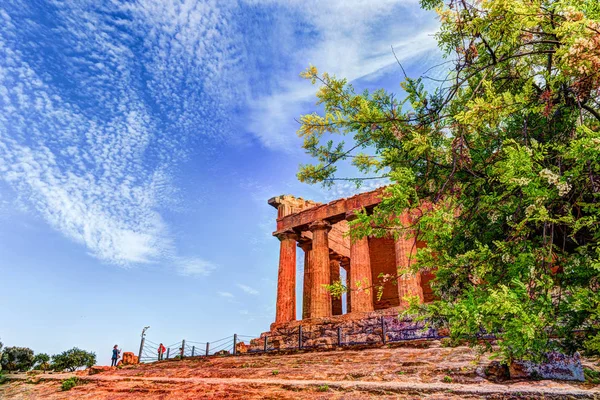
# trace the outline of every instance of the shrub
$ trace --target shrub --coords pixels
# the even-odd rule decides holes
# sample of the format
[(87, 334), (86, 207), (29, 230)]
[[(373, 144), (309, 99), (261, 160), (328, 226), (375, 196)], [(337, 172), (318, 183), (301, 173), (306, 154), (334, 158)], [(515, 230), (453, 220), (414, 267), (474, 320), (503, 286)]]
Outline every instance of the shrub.
[(40, 353), (34, 356), (34, 369), (46, 371), (50, 366), (50, 356), (44, 353)]
[(322, 392), (330, 391), (329, 390), (329, 386), (325, 384), (326, 385), (322, 385), (317, 388), (317, 391)]
[(1, 358), (0, 363), (3, 369), (10, 371), (25, 371), (29, 370), (33, 366), (34, 360), (34, 353), (32, 349), (25, 347), (7, 347), (4, 351)]
[(272, 373), (274, 375), (278, 375), (279, 373), (279, 371), (277, 370), (273, 370)]
[(96, 363), (96, 357), (95, 353), (89, 352), (75, 347), (52, 357), (52, 368), (56, 371), (62, 371), (67, 370), (72, 372), (81, 367), (86, 367), (88, 368), (92, 366)]
[(0, 385), (1, 385), (8, 382), (8, 378), (4, 375), (2, 371), (0, 369)]
[(600, 384), (600, 371), (596, 371), (588, 368), (584, 368), (584, 375), (587, 382), (594, 384)]
[(453, 380), (450, 376), (446, 375), (445, 377), (444, 375), (443, 382), (447, 383), (451, 383)]
[(78, 384), (79, 384), (79, 378), (75, 377), (71, 377), (62, 381), (61, 388), (64, 391), (70, 390)]

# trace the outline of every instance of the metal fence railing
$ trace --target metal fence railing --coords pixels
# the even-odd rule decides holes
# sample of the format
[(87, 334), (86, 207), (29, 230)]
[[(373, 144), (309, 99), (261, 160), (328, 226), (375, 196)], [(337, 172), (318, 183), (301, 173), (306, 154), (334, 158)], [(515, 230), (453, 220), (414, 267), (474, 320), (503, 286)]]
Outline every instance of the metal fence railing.
[[(440, 339), (445, 337), (433, 329), (427, 329), (421, 326), (406, 327), (388, 332), (385, 317), (379, 317), (380, 324), (377, 328), (377, 334), (371, 333), (365, 341), (365, 332), (349, 332), (338, 327), (336, 332), (330, 332), (328, 336), (323, 336), (321, 332), (304, 332), (302, 324), (279, 332), (272, 338), (267, 335), (242, 335), (236, 334), (209, 342), (200, 342), (183, 340), (169, 345), (165, 345), (165, 351), (162, 356), (162, 360), (169, 360), (190, 357), (238, 355), (244, 353), (263, 353), (292, 350), (315, 349), (321, 348), (375, 344), (381, 344), (424, 339)], [(160, 344), (152, 341), (143, 336), (140, 344), (139, 361), (144, 363), (159, 361), (158, 349)], [(255, 341), (252, 346), (238, 349), (241, 342), (250, 342)]]

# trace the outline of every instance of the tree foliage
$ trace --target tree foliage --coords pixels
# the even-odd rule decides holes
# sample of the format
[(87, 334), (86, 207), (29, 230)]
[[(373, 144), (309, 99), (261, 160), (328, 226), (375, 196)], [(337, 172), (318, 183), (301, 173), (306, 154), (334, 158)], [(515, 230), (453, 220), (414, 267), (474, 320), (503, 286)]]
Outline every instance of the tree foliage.
[(56, 371), (62, 371), (67, 370), (72, 372), (79, 368), (84, 367), (91, 368), (96, 362), (96, 354), (74, 347), (74, 348), (52, 356), (52, 368)]
[(48, 354), (44, 353), (40, 353), (35, 355), (34, 360), (34, 369), (42, 370), (45, 371), (49, 369), (50, 367), (50, 357)]
[[(369, 215), (362, 211), (351, 224), (351, 237), (378, 236), (408, 234), (427, 243), (410, 266), (412, 271), (436, 270), (433, 288), (440, 300), (423, 306), (412, 302), (411, 310), (434, 325), (447, 327), (454, 338), (475, 338), (482, 332), (496, 333), (504, 359), (536, 358), (549, 349), (600, 351), (600, 202), (600, 3), (594, 0), (421, 0), (422, 7), (437, 11), (441, 24), (437, 39), (446, 61), (441, 66), (449, 71), (434, 92), (425, 91), (425, 77), (405, 78), (401, 85), (406, 95), (401, 99), (382, 90), (357, 93), (350, 83), (310, 67), (301, 75), (319, 85), (317, 97), (325, 112), (301, 116), (299, 134), (304, 140), (304, 149), (317, 160), (316, 164), (301, 166), (298, 176), (302, 182), (333, 184), (339, 163), (350, 162), (366, 177), (383, 176), (392, 180), (380, 205)], [(403, 226), (399, 217), (408, 208), (412, 223)], [(345, 141), (334, 139), (334, 135), (345, 137)]]
[(10, 371), (28, 371), (33, 366), (34, 358), (34, 353), (32, 349), (24, 347), (8, 347), (4, 349), (0, 363), (3, 369)]

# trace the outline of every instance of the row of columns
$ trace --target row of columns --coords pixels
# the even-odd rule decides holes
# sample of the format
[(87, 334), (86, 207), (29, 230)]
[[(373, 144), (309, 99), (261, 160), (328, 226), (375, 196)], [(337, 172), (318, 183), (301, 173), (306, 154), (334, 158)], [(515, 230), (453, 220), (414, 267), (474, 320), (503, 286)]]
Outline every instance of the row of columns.
[[(325, 286), (340, 280), (340, 266), (346, 269), (349, 290), (347, 294), (347, 312), (368, 312), (374, 310), (372, 289), (367, 290), (373, 284), (372, 277), (368, 238), (351, 241), (349, 264), (347, 259), (330, 259), (328, 233), (332, 227), (327, 221), (316, 221), (309, 225), (309, 229), (312, 233), (312, 242), (298, 242), (299, 236), (293, 232), (280, 233), (276, 235), (280, 241), (280, 252), (277, 299), (276, 324), (296, 320), (296, 243), (304, 250), (304, 274), (302, 319), (316, 318), (342, 314), (342, 298), (333, 299)], [(401, 306), (405, 306), (404, 296), (416, 296), (423, 298), (419, 277), (406, 274), (398, 279), (398, 292)], [(416, 250), (414, 239), (400, 237), (395, 243), (396, 266), (408, 266), (411, 258)]]

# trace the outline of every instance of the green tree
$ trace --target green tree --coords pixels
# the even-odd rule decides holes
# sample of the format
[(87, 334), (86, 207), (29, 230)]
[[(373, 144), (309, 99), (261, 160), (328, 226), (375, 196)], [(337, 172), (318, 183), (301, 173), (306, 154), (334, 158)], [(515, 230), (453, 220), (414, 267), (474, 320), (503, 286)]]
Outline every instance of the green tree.
[(34, 369), (39, 369), (45, 371), (50, 368), (50, 357), (48, 354), (44, 353), (40, 353), (35, 355), (34, 360)]
[[(313, 165), (302, 165), (297, 177), (304, 182), (328, 185), (335, 183), (338, 166), (342, 163), (353, 164), (362, 175), (352, 179), (358, 184), (371, 177), (385, 177), (392, 181), (381, 204), (370, 214), (361, 211), (351, 225), (351, 237), (413, 235), (427, 243), (410, 266), (411, 271), (436, 270), (433, 288), (440, 300), (422, 306), (413, 301), (410, 311), (435, 326), (448, 328), (453, 338), (473, 339), (481, 332), (496, 333), (503, 358), (538, 358), (549, 349), (600, 351), (600, 95), (600, 3), (594, 0), (523, 0), (465, 1), (421, 0), (422, 7), (437, 11), (441, 25), (436, 39), (447, 61), (440, 68), (449, 67), (440, 87), (429, 93), (425, 89), (424, 78), (406, 78), (401, 85), (405, 92), (403, 100), (382, 90), (357, 93), (349, 82), (309, 68), (301, 75), (320, 86), (316, 96), (324, 112), (302, 115), (299, 135), (304, 138), (304, 149), (318, 161)], [(403, 226), (398, 215), (409, 209), (412, 223)]]
[(74, 348), (52, 356), (52, 368), (56, 371), (62, 371), (67, 370), (72, 372), (82, 367), (90, 368), (92, 366), (96, 364), (96, 357), (95, 353), (90, 352), (74, 347)]
[(26, 371), (30, 369), (33, 365), (34, 357), (34, 353), (32, 349), (24, 347), (5, 347), (0, 363), (3, 369), (10, 371)]

